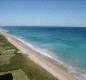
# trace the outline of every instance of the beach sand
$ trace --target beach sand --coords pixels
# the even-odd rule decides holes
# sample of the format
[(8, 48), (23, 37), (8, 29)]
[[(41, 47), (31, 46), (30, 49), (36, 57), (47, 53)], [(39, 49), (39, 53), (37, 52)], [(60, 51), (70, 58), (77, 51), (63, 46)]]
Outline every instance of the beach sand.
[(42, 67), (47, 71), (53, 75), (55, 77), (60, 80), (75, 80), (74, 76), (68, 72), (68, 70), (62, 66), (58, 64), (59, 63), (54, 60), (46, 56), (44, 56), (44, 55), (37, 52), (33, 50), (29, 47), (20, 41), (8, 34), (2, 31), (2, 33), (1, 31), (2, 35), (4, 35), (10, 43), (11, 43), (16, 47), (20, 50), (19, 51), (23, 52), (21, 53), (27, 55), (28, 57), (29, 58), (36, 63)]

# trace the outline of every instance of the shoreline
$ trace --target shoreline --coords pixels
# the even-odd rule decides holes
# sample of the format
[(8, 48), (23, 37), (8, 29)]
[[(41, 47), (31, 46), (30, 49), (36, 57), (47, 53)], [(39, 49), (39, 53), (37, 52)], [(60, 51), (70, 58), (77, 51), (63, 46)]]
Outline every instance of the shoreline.
[(24, 54), (28, 56), (28, 58), (29, 58), (34, 62), (36, 63), (42, 67), (47, 71), (52, 74), (52, 75), (58, 79), (63, 80), (75, 80), (74, 76), (68, 72), (68, 70), (62, 66), (57, 63), (58, 62), (46, 56), (44, 56), (44, 55), (39, 53), (34, 50), (33, 50), (25, 44), (12, 36), (11, 36), (8, 34), (2, 31), (1, 30), (1, 34), (6, 37), (6, 39), (16, 47)]

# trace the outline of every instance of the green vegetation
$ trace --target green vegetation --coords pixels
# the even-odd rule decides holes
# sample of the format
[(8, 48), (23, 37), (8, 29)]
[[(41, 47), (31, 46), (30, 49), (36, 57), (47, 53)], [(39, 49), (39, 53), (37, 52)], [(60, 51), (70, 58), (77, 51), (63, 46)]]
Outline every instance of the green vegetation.
[[(4, 72), (16, 70), (22, 69), (20, 70), (24, 71), (27, 76), (29, 80), (58, 80), (55, 78), (49, 73), (41, 67), (32, 61), (28, 58), (26, 57), (28, 56), (16, 53), (18, 52), (18, 49), (15, 47), (5, 39), (5, 36), (4, 38), (1, 34), (0, 37), (0, 72)], [(15, 74), (14, 72), (13, 74)], [(15, 80), (17, 80), (16, 78)]]
[(13, 80), (28, 80), (28, 78), (25, 74), (20, 68), (19, 70), (15, 70), (11, 72), (13, 76)]
[(7, 50), (3, 51), (2, 55), (0, 57), (0, 65), (7, 64), (11, 63), (10, 62), (10, 58), (16, 55), (14, 54), (15, 50), (16, 49), (9, 49), (11, 50)]

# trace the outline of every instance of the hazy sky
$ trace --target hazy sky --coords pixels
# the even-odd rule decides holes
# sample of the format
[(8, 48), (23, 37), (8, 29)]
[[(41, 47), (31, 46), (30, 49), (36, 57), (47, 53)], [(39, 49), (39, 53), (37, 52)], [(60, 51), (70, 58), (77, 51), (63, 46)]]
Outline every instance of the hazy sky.
[(0, 0), (0, 26), (6, 26), (13, 25), (13, 26), (17, 25), (34, 26), (81, 26), (86, 27), (86, 0), (43, 0), (45, 1), (41, 0), (14, 0), (16, 1), (12, 0)]

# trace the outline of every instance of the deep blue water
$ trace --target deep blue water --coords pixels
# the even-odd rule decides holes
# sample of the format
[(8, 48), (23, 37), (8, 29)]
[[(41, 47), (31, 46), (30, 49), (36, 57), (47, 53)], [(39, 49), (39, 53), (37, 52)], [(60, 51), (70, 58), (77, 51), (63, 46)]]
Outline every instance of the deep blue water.
[[(39, 47), (43, 49), (48, 52), (48, 54), (52, 56), (53, 58), (58, 60), (58, 59), (62, 61), (63, 63), (69, 65), (67, 66), (71, 66), (74, 70), (74, 71), (76, 70), (78, 74), (79, 72), (84, 74), (84, 78), (85, 77), (86, 77), (85, 73), (86, 75), (86, 28), (84, 27), (19, 27), (13, 26), (15, 27), (1, 27), (4, 29), (8, 31), (8, 33), (9, 33), (17, 37), (22, 39), (28, 43), (29, 43), (36, 47)], [(78, 80), (81, 80), (82, 77), (81, 76)], [(83, 78), (83, 79), (82, 80), (85, 80), (86, 80), (86, 79)]]

